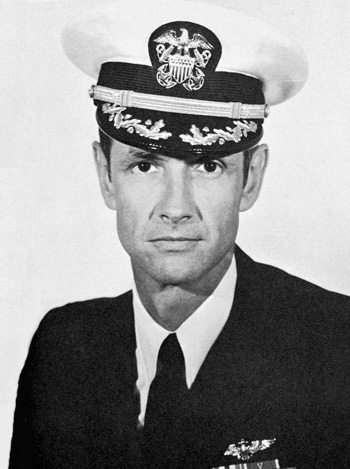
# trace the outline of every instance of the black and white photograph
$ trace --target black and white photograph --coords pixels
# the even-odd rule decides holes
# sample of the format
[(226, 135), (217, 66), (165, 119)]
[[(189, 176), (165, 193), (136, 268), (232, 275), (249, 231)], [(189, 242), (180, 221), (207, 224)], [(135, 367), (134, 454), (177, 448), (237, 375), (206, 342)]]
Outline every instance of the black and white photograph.
[(350, 6), (347, 0), (285, 0), (15, 0), (1, 4), (2, 142), (0, 157), (1, 204), (0, 265), (0, 355), (0, 467), (15, 469), (103, 469), (350, 469), (350, 159), (349, 154)]

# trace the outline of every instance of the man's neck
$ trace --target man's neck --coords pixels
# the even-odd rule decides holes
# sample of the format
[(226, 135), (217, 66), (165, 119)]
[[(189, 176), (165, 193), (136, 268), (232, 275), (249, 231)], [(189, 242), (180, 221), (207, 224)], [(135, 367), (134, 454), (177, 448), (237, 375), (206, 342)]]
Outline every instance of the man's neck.
[(187, 320), (214, 291), (229, 268), (232, 259), (232, 255), (229, 259), (225, 259), (223, 263), (215, 268), (205, 276), (195, 281), (177, 285), (164, 285), (144, 275), (136, 269), (134, 269), (134, 274), (137, 290), (142, 303), (153, 319), (164, 328), (170, 331), (175, 331)]

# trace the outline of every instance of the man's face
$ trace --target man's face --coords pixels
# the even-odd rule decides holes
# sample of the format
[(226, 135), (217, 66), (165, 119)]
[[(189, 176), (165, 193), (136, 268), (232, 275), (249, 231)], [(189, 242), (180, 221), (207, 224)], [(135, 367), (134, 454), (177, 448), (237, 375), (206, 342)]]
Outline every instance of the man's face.
[(131, 259), (134, 273), (149, 277), (158, 283), (175, 285), (186, 284), (207, 277), (213, 270), (224, 273), (232, 257), (238, 227), (239, 211), (248, 209), (243, 180), (243, 157), (242, 153), (205, 161), (197, 157), (191, 159), (183, 160), (144, 151), (113, 141), (110, 160), (111, 181), (106, 180), (106, 173), (102, 178), (102, 190), (107, 205), (117, 211), (117, 228), (120, 240)]

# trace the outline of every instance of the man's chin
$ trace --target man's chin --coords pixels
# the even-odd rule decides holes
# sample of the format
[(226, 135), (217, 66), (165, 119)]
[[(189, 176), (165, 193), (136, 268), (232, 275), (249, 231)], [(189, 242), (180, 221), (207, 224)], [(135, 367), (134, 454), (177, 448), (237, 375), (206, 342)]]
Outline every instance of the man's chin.
[(149, 275), (160, 284), (167, 285), (178, 285), (191, 283), (197, 280), (203, 276), (203, 270), (198, 262), (193, 262), (193, 261), (177, 259), (176, 262), (164, 262), (159, 264), (155, 263), (152, 267), (147, 269)]

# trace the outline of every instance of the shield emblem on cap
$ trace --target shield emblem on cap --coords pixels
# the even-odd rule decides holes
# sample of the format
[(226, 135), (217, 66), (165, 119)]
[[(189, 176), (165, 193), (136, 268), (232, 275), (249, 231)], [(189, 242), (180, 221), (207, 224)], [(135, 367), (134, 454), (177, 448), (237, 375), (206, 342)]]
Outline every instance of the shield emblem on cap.
[(156, 77), (159, 84), (167, 88), (171, 88), (181, 83), (187, 91), (194, 91), (199, 89), (203, 86), (205, 74), (202, 70), (206, 67), (212, 55), (211, 50), (216, 48), (201, 34), (196, 32), (191, 36), (186, 28), (180, 27), (181, 34), (178, 36), (176, 30), (170, 29), (151, 40), (157, 43), (156, 50), (158, 62), (162, 64), (157, 71)]
[(169, 57), (169, 66), (170, 72), (175, 81), (180, 84), (189, 78), (192, 74), (195, 62), (195, 58), (193, 58), (188, 55), (183, 56), (179, 54), (175, 54)]

